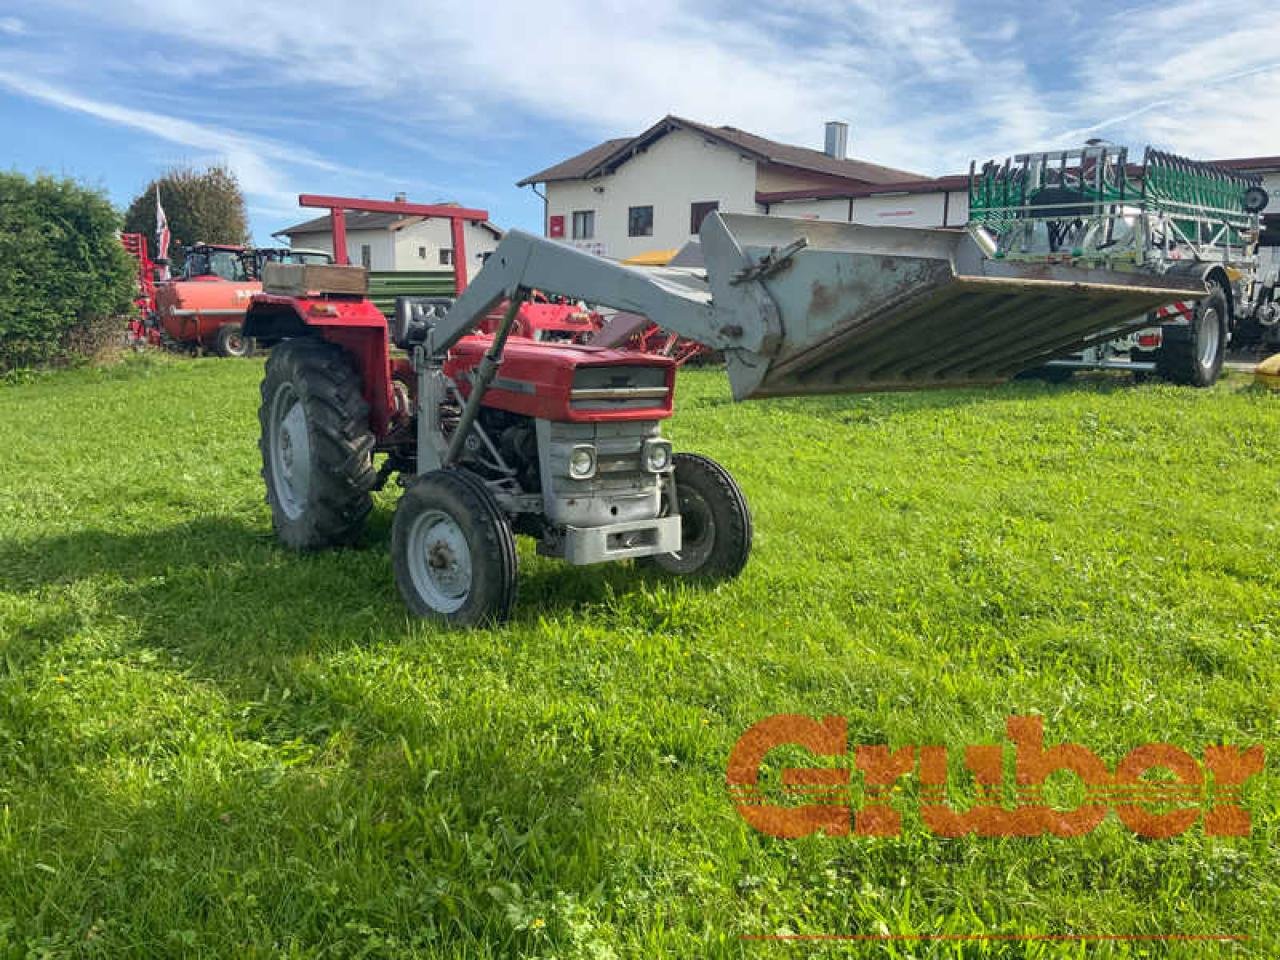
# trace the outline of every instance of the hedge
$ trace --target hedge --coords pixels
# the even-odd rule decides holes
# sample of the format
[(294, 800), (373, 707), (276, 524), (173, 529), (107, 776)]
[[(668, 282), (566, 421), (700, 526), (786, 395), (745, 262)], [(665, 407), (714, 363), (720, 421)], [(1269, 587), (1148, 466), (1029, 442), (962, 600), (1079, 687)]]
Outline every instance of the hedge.
[(136, 276), (134, 263), (117, 240), (120, 218), (103, 193), (66, 179), (38, 175), (34, 180), (17, 173), (0, 173), (0, 371), (74, 358), (95, 349), (111, 319), (131, 312)]

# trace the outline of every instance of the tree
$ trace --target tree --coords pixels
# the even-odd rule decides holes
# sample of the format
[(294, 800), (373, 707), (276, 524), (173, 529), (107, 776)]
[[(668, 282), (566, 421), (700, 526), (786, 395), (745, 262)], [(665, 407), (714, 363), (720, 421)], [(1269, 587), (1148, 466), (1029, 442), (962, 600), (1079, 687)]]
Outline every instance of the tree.
[(117, 236), (121, 219), (104, 194), (67, 179), (40, 176), (32, 180), (18, 173), (0, 173), (0, 371), (65, 358), (79, 351), (88, 352), (101, 345), (101, 339), (123, 330), (123, 320), (112, 326), (111, 320), (128, 314), (136, 287), (136, 264), (125, 252)]
[(226, 166), (214, 165), (202, 172), (190, 167), (174, 167), (152, 182), (132, 201), (125, 215), (125, 231), (145, 234), (154, 245), (157, 184), (160, 191), (160, 199), (168, 221), (172, 239), (170, 257), (175, 269), (182, 264), (182, 248), (199, 242), (233, 244), (247, 244), (249, 236), (244, 198), (234, 173)]

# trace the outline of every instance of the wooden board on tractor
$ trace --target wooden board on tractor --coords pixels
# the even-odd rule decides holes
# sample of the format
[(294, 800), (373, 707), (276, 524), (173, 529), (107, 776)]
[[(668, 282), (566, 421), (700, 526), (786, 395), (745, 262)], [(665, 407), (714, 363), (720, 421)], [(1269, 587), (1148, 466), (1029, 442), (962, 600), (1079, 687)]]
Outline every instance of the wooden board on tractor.
[(265, 293), (287, 296), (300, 296), (334, 294), (365, 296), (368, 289), (368, 271), (363, 267), (351, 265), (325, 264), (295, 264), (267, 263), (263, 270), (263, 289)]

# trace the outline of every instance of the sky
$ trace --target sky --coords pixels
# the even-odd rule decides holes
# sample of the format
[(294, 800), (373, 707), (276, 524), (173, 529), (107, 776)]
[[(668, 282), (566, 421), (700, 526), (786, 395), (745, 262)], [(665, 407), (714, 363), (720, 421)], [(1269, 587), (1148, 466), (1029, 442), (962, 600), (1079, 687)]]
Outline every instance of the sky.
[(156, 174), (173, 165), (229, 164), (244, 189), (256, 240), (305, 217), (295, 205), (301, 191), (463, 204), (488, 209), (498, 225), (540, 230), (542, 201), (516, 181), (608, 138), (637, 133), (669, 113), (821, 149), (824, 120), (849, 122), (851, 156), (929, 175), (963, 172), (970, 162), (1026, 150), (1069, 147), (1095, 136), (1139, 148), (1148, 143), (1201, 159), (1280, 155), (1280, 25), (1274, 0), (1162, 0), (1136, 3), (912, 0), (779, 0), (758, 4), (711, 0), (564, 0), (542, 3), (513, 0), (307, 0), (302, 4), (240, 0), (144, 2), (135, 0), (0, 0), (0, 168), (70, 176), (104, 189), (122, 209)]

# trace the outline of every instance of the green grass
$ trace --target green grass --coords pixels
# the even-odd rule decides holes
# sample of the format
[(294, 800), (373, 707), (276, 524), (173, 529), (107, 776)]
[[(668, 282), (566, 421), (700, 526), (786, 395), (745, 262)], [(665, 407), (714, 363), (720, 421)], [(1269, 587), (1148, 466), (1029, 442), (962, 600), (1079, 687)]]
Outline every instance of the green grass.
[[(1280, 799), (1272, 760), (1246, 793), (1254, 830), (1244, 839), (1206, 837), (1198, 826), (1172, 841), (1140, 840), (1112, 818), (1085, 839), (940, 839), (924, 831), (906, 790), (901, 838), (763, 838), (739, 819), (723, 787), (727, 751), (750, 723), (779, 711), (847, 716), (852, 743), (963, 745), (1001, 742), (1008, 714), (1043, 713), (1048, 742), (1082, 742), (1112, 763), (1141, 743), (1280, 745), (1280, 397), (1235, 382), (1204, 392), (1099, 379), (1056, 388), (1027, 383), (997, 390), (731, 403), (718, 373), (685, 373), (670, 434), (678, 447), (713, 455), (737, 475), (755, 511), (756, 552), (741, 579), (713, 588), (688, 587), (624, 565), (571, 569), (521, 548), (522, 588), (514, 622), (501, 630), (445, 633), (406, 618), (386, 554), (393, 498), (385, 493), (361, 549), (297, 557), (274, 545), (258, 473), (256, 405), (261, 362), (150, 361), (38, 377), (0, 392), (0, 956), (326, 957), (1277, 956)], [(966, 933), (1247, 934), (1248, 945), (768, 945), (738, 938), (787, 930), (810, 933)]]

